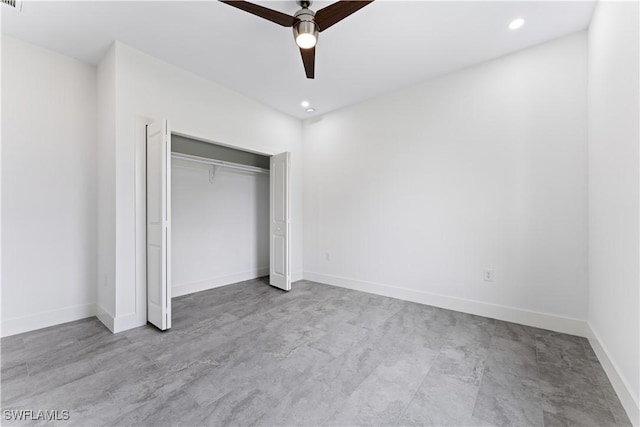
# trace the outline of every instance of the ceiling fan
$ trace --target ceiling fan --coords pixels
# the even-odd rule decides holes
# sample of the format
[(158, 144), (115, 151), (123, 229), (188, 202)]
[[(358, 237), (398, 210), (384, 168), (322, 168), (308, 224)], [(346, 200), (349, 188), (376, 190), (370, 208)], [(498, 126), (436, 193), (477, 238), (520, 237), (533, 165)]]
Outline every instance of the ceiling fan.
[(235, 0), (219, 0), (222, 2), (260, 17), (285, 27), (292, 27), (296, 44), (300, 49), (307, 78), (314, 79), (315, 55), (315, 47), (317, 43), (318, 34), (372, 2), (374, 0), (363, 1), (347, 0), (339, 1), (315, 12), (308, 8), (312, 5), (312, 0), (297, 0), (297, 4), (302, 8), (292, 16), (247, 1)]

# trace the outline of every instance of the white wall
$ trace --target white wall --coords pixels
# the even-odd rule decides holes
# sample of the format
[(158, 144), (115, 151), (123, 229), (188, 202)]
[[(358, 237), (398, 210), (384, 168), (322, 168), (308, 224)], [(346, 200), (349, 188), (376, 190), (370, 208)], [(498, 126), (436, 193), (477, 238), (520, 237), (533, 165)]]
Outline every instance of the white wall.
[(212, 183), (209, 179), (210, 166), (178, 159), (172, 159), (172, 295), (177, 296), (251, 279), (269, 274), (269, 175), (217, 167)]
[(96, 68), (67, 57), (6, 36), (2, 36), (2, 250), (3, 257), (2, 284), (2, 335), (5, 336), (93, 315), (95, 311), (96, 260), (96, 207), (97, 203), (96, 144)]
[[(115, 47), (112, 46), (97, 66), (98, 118), (98, 231), (97, 254), (97, 314), (102, 319), (114, 319), (115, 307), (115, 253), (115, 173), (116, 89)], [(107, 322), (108, 326), (113, 330), (113, 325)]]
[(116, 106), (115, 175), (115, 280), (108, 284), (108, 291), (115, 296), (114, 317), (102, 316), (102, 320), (116, 331), (127, 329), (145, 323), (144, 234), (144, 139), (142, 133), (145, 123), (153, 119), (170, 119), (172, 130), (178, 133), (250, 151), (271, 154), (287, 151), (292, 152), (292, 272), (296, 278), (302, 275), (302, 125), (299, 121), (225, 88), (117, 42), (115, 46), (115, 102)]
[(630, 417), (636, 425), (640, 424), (640, 417), (638, 413), (640, 389), (640, 337), (639, 213), (639, 125), (639, 8), (637, 2), (598, 2), (589, 31), (589, 117), (588, 128), (589, 150), (589, 323), (592, 343)]
[[(587, 260), (586, 33), (581, 32), (330, 114), (305, 124), (305, 254), (305, 277), (321, 281), (544, 327), (582, 334), (587, 312)], [(483, 267), (494, 269), (495, 281), (483, 282)]]

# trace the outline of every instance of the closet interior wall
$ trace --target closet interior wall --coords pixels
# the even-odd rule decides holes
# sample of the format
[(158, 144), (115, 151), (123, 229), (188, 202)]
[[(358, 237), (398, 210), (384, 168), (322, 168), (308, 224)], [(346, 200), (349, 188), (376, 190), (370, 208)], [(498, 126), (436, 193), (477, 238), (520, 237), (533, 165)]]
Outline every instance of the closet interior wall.
[[(172, 258), (172, 296), (178, 296), (268, 275), (269, 267), (269, 157), (196, 140), (177, 135), (172, 135)], [(208, 159), (249, 166), (245, 169), (216, 166), (188, 158)]]

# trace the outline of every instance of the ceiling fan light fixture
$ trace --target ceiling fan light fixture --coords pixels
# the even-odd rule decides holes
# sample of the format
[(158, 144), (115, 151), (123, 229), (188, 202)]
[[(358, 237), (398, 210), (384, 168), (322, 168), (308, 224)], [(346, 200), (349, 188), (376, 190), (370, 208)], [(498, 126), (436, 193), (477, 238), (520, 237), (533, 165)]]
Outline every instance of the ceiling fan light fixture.
[(315, 22), (311, 21), (299, 21), (293, 28), (294, 35), (296, 44), (303, 49), (309, 49), (315, 47), (318, 37), (318, 33), (317, 28)]

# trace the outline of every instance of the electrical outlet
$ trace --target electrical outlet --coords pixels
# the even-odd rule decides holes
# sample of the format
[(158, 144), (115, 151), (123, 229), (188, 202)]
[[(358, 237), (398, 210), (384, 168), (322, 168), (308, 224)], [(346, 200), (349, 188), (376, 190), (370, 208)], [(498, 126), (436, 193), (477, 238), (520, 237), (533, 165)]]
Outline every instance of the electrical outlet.
[(490, 268), (485, 268), (483, 271), (483, 277), (484, 281), (491, 282), (494, 280), (494, 270)]
[(330, 261), (331, 259), (331, 253), (329, 252), (325, 252), (325, 259), (326, 261)]

